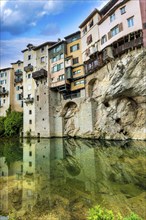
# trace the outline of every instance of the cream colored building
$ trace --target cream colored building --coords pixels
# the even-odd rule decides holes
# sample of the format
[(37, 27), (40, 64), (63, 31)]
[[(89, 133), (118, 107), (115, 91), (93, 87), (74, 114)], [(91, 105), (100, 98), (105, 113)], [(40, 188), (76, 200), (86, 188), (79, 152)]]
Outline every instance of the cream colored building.
[(6, 112), (11, 105), (12, 105), (13, 101), (13, 88), (14, 76), (14, 72), (13, 68), (3, 68), (5, 69), (0, 69), (0, 116), (6, 116)]
[(13, 63), (11, 63), (12, 67), (14, 70), (14, 81), (13, 86), (14, 84), (13, 91), (13, 97), (12, 108), (14, 111), (21, 112), (23, 111), (23, 75), (24, 71), (23, 66), (23, 62), (19, 60), (17, 62)]
[(24, 107), (23, 105), (24, 113), (24, 125), (23, 130), (25, 137), (26, 135), (39, 136), (49, 136), (49, 112), (48, 114), (49, 108), (48, 103), (49, 99), (48, 94), (49, 90), (48, 89), (48, 78), (47, 80), (48, 72), (48, 48), (57, 42), (47, 42), (38, 46), (34, 46), (31, 44), (27, 45), (27, 49), (23, 50), (24, 56), (24, 69), (25, 73), (23, 77), (24, 91)]

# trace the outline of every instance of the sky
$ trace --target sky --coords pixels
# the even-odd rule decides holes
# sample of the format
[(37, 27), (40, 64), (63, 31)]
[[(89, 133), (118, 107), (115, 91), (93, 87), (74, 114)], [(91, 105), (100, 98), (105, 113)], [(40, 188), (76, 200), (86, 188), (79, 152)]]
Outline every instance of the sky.
[(99, 9), (103, 7), (109, 0), (6, 0), (0, 0), (0, 68), (10, 67), (12, 62), (16, 62), (18, 60), (23, 60), (23, 54), (21, 51), (26, 48), (27, 44), (31, 43), (35, 45), (38, 45), (47, 41), (55, 41), (59, 38), (63, 39), (64, 37), (69, 35), (79, 30), (79, 26), (85, 19), (95, 8)]

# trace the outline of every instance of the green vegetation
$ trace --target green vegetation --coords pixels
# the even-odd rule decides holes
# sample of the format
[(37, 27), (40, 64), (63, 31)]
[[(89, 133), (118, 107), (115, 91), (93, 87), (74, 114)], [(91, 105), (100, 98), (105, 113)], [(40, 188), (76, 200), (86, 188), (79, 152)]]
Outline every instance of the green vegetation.
[(102, 208), (98, 205), (99, 206), (95, 206), (95, 207), (90, 209), (89, 212), (89, 214), (87, 218), (89, 220), (143, 220), (140, 217), (133, 213), (132, 212), (129, 216), (125, 217), (122, 217), (121, 214), (117, 213), (119, 214), (115, 215), (114, 214), (112, 210), (107, 210), (109, 209)]
[(10, 107), (7, 111), (7, 116), (5, 117), (0, 117), (0, 136), (7, 136), (11, 137), (14, 136), (18, 136), (21, 130), (22, 130), (23, 122), (23, 113), (19, 112), (12, 111), (11, 113), (11, 109)]

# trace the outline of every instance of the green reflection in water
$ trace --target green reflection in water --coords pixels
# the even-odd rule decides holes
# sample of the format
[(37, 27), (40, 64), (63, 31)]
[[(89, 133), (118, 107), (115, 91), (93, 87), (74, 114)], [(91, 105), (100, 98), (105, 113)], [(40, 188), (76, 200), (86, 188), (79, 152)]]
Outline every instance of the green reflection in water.
[(17, 141), (4, 141), (0, 143), (0, 205), (0, 216), (9, 216), (15, 219), (57, 219), (62, 220), (67, 219), (75, 220), (86, 219), (88, 209), (94, 205), (99, 204), (104, 207), (111, 209), (115, 212), (120, 212), (124, 215), (134, 212), (145, 219), (145, 211), (146, 197), (145, 193), (146, 187), (146, 142), (142, 141), (129, 141), (125, 142), (81, 140), (79, 139), (61, 139), (41, 139), (40, 141), (34, 140), (28, 141), (24, 139), (21, 144)]

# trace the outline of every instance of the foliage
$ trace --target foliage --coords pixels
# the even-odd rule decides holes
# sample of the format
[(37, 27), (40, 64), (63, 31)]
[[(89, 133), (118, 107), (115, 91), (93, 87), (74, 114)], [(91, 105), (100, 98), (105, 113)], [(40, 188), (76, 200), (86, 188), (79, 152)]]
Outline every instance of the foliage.
[(124, 217), (124, 219), (121, 215), (121, 214), (114, 215), (112, 210), (107, 210), (109, 209), (102, 208), (98, 205), (99, 206), (96, 206), (92, 208), (89, 210), (89, 214), (87, 218), (89, 220), (142, 220), (141, 218), (134, 213), (131, 213), (131, 215), (127, 217)]
[(4, 122), (5, 131), (5, 135), (8, 136), (19, 135), (20, 132), (22, 128), (23, 124), (23, 114), (20, 112), (16, 112), (14, 111), (8, 114), (7, 115), (7, 116)]
[(139, 216), (134, 213), (131, 213), (131, 215), (124, 218), (123, 220), (142, 220)]
[(11, 104), (8, 109), (6, 111), (6, 116), (9, 116), (11, 113)]
[(5, 117), (0, 117), (0, 136), (4, 135), (5, 131), (5, 129), (4, 125)]

